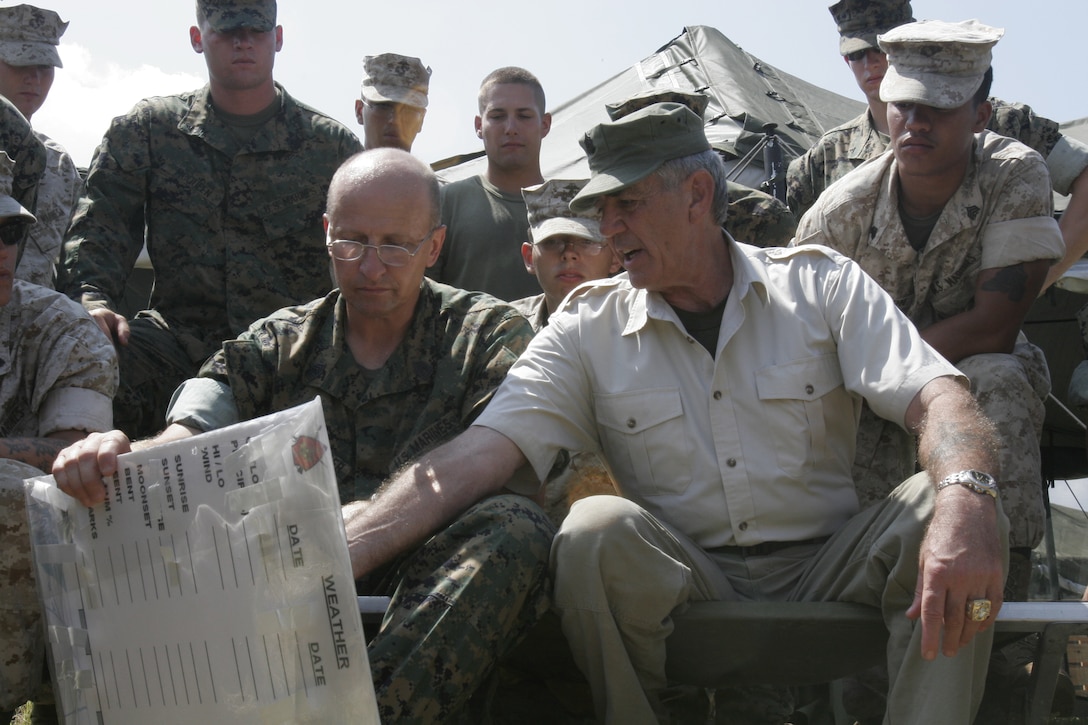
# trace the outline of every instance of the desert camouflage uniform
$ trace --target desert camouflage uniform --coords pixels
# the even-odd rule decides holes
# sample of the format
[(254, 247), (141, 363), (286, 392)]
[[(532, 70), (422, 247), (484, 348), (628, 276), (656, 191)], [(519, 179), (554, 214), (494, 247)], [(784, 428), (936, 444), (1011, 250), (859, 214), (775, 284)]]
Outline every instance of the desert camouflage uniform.
[[(815, 202), (824, 189), (869, 159), (876, 157), (888, 148), (889, 138), (878, 132), (872, 121), (870, 113), (867, 109), (863, 114), (825, 133), (805, 154), (790, 163), (787, 174), (787, 200), (789, 207), (799, 219)], [(1082, 149), (1072, 150), (1079, 158), (1068, 160), (1051, 159), (1050, 154), (1063, 137), (1056, 122), (1037, 116), (1028, 105), (1009, 103), (991, 97), (993, 112), (987, 128), (1001, 135), (1016, 139), (1037, 151), (1051, 164), (1056, 161), (1074, 164), (1075, 169), (1083, 170), (1088, 164)], [(1069, 194), (1069, 186), (1080, 171), (1073, 171), (1063, 180), (1056, 175), (1052, 181), (1055, 191), (1062, 194)]]
[(4, 151), (14, 162), (13, 177), (11, 183), (11, 196), (25, 208), (33, 213), (35, 210), (39, 184), (46, 169), (46, 150), (35, 134), (29, 123), (15, 107), (4, 97), (0, 95), (0, 151)]
[[(948, 203), (920, 256), (908, 243), (899, 217), (894, 156), (889, 152), (844, 181), (831, 186), (799, 223), (798, 240), (827, 245), (853, 258), (892, 295), (900, 309), (921, 329), (970, 309), (984, 257), (991, 261), (999, 247), (1003, 253), (997, 266), (1009, 266), (1025, 261), (1060, 258), (1065, 245), (1052, 218), (1047, 169), (1041, 158), (1023, 145), (986, 131), (976, 136), (974, 156), (964, 181)], [(1011, 521), (1010, 548), (1033, 547), (1042, 539), (1044, 515), (1038, 442), (1044, 414), (1043, 401), (1049, 390), (1049, 374), (1042, 353), (1021, 336), (1012, 354), (981, 354), (962, 359), (957, 366), (972, 379), (972, 389), (984, 412), (996, 423), (1003, 444), (999, 453), (1002, 504)], [(862, 505), (882, 497), (894, 483), (913, 470), (913, 445), (903, 428), (872, 416), (861, 424), (855, 474)], [(1013, 222), (1023, 224), (1010, 230), (999, 225)], [(910, 463), (907, 471), (898, 467)]]
[(116, 309), (144, 241), (157, 275), (149, 307), (133, 320), (132, 339), (121, 350), (121, 387), (115, 403), (116, 424), (132, 436), (159, 431), (171, 392), (223, 343), (245, 330), (250, 323), (282, 307), (311, 300), (332, 288), (321, 222), (329, 180), (342, 161), (362, 149), (358, 139), (340, 123), (300, 103), (276, 85), (280, 108), (248, 141), (239, 141), (211, 104), (208, 87), (180, 95), (144, 99), (127, 114), (114, 120), (97, 150), (65, 245), (58, 287), (88, 308)]
[(524, 298), (511, 302), (510, 305), (526, 318), (529, 322), (534, 333), (539, 332), (546, 324), (549, 316), (544, 293)]
[(38, 189), (37, 201), (34, 213), (38, 221), (28, 229), (26, 243), (16, 271), (17, 277), (42, 286), (54, 288), (55, 266), (59, 258), (63, 239), (82, 189), (82, 182), (74, 161), (62, 146), (44, 134), (35, 132), (46, 151), (46, 168)]
[[(355, 362), (344, 341), (345, 308), (338, 291), (304, 306), (283, 310), (255, 324), (206, 363), (200, 374), (229, 384), (241, 419), (250, 418), (321, 396), (342, 502), (367, 499), (400, 467), (464, 430), (477, 416), (532, 336), (527, 322), (506, 305), (494, 299), (424, 280), (411, 326), (395, 352), (379, 371), (365, 371)], [(500, 496), (483, 500), (418, 549), (359, 583), (362, 592), (394, 596), (379, 633), (368, 648), (382, 722), (397, 723), (444, 723), (457, 715), (503, 653), (516, 644), (548, 607), (547, 561), (554, 528), (539, 506), (520, 496)], [(172, 409), (171, 420), (184, 420), (184, 415)]]
[[(0, 438), (41, 437), (60, 430), (104, 431), (111, 427), (111, 398), (117, 386), (116, 356), (112, 345), (78, 305), (54, 291), (16, 280), (10, 303), (0, 308)], [(12, 710), (34, 696), (41, 682), (44, 634), (32, 568), (22, 479), (44, 474), (37, 469), (14, 460), (0, 459), (0, 713)]]
[(764, 192), (733, 182), (727, 182), (729, 206), (728, 216), (724, 228), (736, 239), (758, 247), (786, 246), (793, 237), (797, 223), (796, 217), (782, 201)]

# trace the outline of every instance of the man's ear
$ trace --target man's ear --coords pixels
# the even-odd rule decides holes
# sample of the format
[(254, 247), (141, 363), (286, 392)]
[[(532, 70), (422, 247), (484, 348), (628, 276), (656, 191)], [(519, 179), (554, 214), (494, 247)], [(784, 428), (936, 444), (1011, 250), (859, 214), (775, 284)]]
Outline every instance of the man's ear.
[(363, 117), (364, 102), (360, 99), (355, 99), (355, 113), (357, 121), (360, 125), (365, 125)]
[(203, 53), (202, 38), (200, 29), (196, 26), (191, 26), (189, 31), (191, 46), (196, 53)]
[(698, 169), (689, 177), (687, 182), (690, 186), (691, 192), (691, 204), (689, 208), (689, 220), (694, 221), (702, 216), (711, 212), (714, 194), (714, 179), (706, 169)]
[(447, 227), (441, 224), (434, 232), (431, 239), (431, 246), (427, 258), (427, 267), (433, 266), (438, 260), (447, 232)]
[(275, 28), (275, 39), (276, 43), (275, 47), (275, 51), (278, 52), (282, 49), (283, 43), (283, 31), (282, 26), (278, 25)]
[(548, 135), (550, 131), (551, 126), (552, 122), (552, 117), (550, 113), (545, 113), (542, 118), (542, 138)]
[(973, 130), (976, 134), (986, 129), (992, 115), (993, 107), (990, 101), (986, 100), (978, 105), (976, 109), (976, 115)]
[(522, 257), (527, 273), (535, 275), (535, 267), (533, 261), (533, 245), (529, 242), (523, 242), (521, 249)]
[(478, 115), (474, 117), (474, 126), (476, 134), (478, 138), (482, 138), (482, 117)]

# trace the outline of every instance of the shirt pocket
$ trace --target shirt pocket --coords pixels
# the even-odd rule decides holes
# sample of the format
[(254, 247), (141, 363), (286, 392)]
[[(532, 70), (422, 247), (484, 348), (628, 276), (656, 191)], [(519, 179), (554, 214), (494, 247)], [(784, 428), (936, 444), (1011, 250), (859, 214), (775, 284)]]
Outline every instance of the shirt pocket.
[(786, 476), (799, 480), (811, 469), (817, 458), (826, 454), (828, 429), (825, 396), (843, 385), (843, 378), (836, 354), (826, 354), (765, 368), (757, 372), (756, 379), (757, 393), (766, 419), (765, 430), (773, 442), (778, 466)]
[(686, 429), (683, 405), (679, 388), (666, 388), (629, 391), (595, 395), (596, 416), (603, 449), (619, 485), (626, 493), (646, 496), (682, 494), (691, 484), (694, 446)]

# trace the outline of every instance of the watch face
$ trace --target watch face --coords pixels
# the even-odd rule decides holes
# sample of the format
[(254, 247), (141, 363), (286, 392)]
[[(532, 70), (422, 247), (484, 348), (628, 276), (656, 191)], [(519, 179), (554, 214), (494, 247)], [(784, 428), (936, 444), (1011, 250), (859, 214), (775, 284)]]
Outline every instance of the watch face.
[(996, 481), (992, 476), (986, 473), (977, 471), (970, 471), (969, 475), (972, 482), (981, 488), (988, 491), (997, 489)]
[(987, 473), (975, 470), (965, 470), (948, 476), (941, 483), (938, 489), (954, 484), (960, 484), (978, 493), (997, 497), (998, 487), (994, 478)]

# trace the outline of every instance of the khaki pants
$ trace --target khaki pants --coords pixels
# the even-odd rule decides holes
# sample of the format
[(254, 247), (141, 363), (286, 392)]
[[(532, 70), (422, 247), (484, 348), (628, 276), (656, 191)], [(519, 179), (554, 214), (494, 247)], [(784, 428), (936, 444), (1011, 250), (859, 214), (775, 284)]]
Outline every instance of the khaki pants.
[[(690, 600), (850, 601), (881, 608), (889, 630), (887, 657), (890, 682), (886, 725), (970, 723), (982, 697), (993, 630), (976, 637), (954, 657), (927, 662), (920, 657), (921, 628), (904, 616), (915, 591), (919, 546), (933, 506), (932, 486), (924, 473), (908, 479), (882, 502), (857, 514), (825, 544), (791, 547), (769, 556), (750, 557), (706, 552), (632, 502), (616, 496), (595, 496), (576, 502), (552, 544), (551, 563), (555, 578), (555, 603), (576, 662), (591, 683), (598, 721), (628, 725), (657, 722), (665, 716), (655, 696), (665, 685), (665, 641), (672, 629), (670, 613)], [(1002, 550), (1006, 550), (1008, 521), (1001, 515)]]

